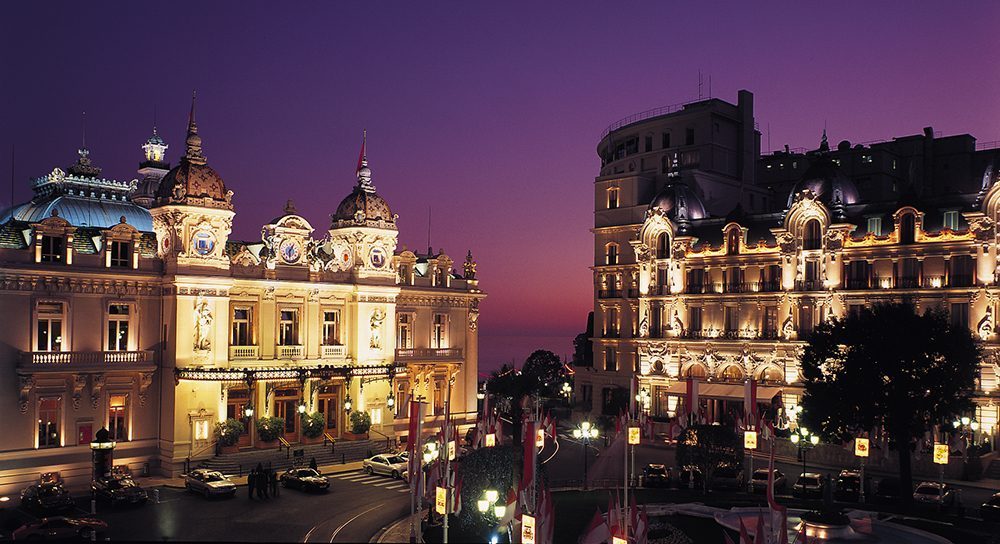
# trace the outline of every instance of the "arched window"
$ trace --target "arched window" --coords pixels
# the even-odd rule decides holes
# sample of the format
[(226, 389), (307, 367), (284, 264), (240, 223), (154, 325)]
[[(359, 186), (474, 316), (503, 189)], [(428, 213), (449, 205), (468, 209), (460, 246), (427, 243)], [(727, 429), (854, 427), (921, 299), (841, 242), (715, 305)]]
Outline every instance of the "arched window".
[(740, 237), (740, 231), (737, 227), (730, 230), (728, 235), (727, 248), (727, 255), (739, 255)]
[(814, 250), (821, 249), (821, 231), (820, 222), (816, 219), (810, 219), (805, 224), (803, 231), (803, 249), (808, 250)]
[(742, 369), (741, 369), (736, 365), (730, 365), (725, 367), (720, 374), (720, 378), (727, 380), (741, 380), (745, 378), (745, 375)]
[(900, 244), (912, 244), (915, 240), (915, 219), (913, 213), (907, 213), (901, 216), (899, 225), (900, 233)]
[(784, 376), (781, 370), (772, 366), (767, 366), (762, 370), (761, 370), (758, 376), (758, 380), (762, 382), (775, 383), (780, 383), (784, 381)]
[(618, 264), (618, 244), (614, 243), (611, 243), (606, 246), (606, 265), (614, 265)]
[(700, 364), (692, 364), (684, 370), (682, 377), (689, 378), (707, 378), (707, 372), (704, 366)]
[(669, 258), (670, 254), (670, 239), (668, 233), (665, 232), (658, 234), (657, 241), (656, 257), (659, 259)]

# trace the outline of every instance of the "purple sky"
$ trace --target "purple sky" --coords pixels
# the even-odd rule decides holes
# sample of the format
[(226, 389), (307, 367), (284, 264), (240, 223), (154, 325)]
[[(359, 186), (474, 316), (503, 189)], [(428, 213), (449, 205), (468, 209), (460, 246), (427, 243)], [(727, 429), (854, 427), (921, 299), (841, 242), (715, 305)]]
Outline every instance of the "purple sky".
[(190, 90), (198, 89), (198, 119), (206, 156), (236, 195), (235, 237), (252, 240), (290, 197), (320, 232), (328, 227), (328, 215), (351, 189), (362, 128), (367, 128), (374, 183), (399, 216), (400, 241), (412, 249), (427, 247), (428, 206), (433, 208), (432, 244), (459, 260), (470, 247), (480, 264), (481, 286), (490, 293), (481, 317), (481, 365), (487, 369), (541, 347), (566, 355), (592, 304), (592, 182), (599, 165), (594, 149), (604, 126), (631, 113), (698, 98), (698, 70), (712, 77), (712, 95), (734, 102), (738, 88), (754, 91), (758, 123), (773, 148), (816, 145), (825, 122), (832, 140), (863, 141), (915, 133), (929, 125), (946, 134), (971, 133), (981, 141), (1000, 140), (1000, 73), (995, 60), (1000, 52), (1000, 3), (783, 3), (763, 8), (759, 2), (627, 3), (381, 2), (295, 4), (296, 10), (255, 2), (59, 3), (22, 2), (0, 6), (0, 205), (9, 201), (10, 144), (15, 143), (15, 200), (28, 198), (27, 179), (73, 162), (80, 139), (80, 111), (87, 111), (87, 144), (107, 177), (131, 179), (142, 154), (139, 147), (149, 133), (154, 108), (173, 163), (181, 153)]

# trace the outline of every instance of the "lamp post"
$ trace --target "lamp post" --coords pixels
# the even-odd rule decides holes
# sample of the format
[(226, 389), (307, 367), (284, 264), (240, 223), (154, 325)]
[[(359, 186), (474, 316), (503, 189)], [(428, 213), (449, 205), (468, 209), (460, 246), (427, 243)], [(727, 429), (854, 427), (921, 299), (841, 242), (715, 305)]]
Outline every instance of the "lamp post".
[(349, 393), (348, 392), (345, 399), (343, 408), (344, 408), (345, 413), (349, 414), (351, 412), (352, 408), (352, 401)]
[[(477, 508), (479, 512), (483, 514), (489, 524), (499, 530), (497, 522), (505, 516), (506, 512), (506, 504), (497, 504), (500, 496), (498, 491), (488, 487), (477, 501)], [(493, 535), (490, 542), (497, 543), (497, 537)]]
[(563, 383), (561, 387), (561, 391), (566, 400), (567, 404), (571, 403), (573, 388), (568, 381)]
[[(441, 454), (441, 452), (436, 442), (430, 441), (425, 444), (422, 456), (424, 464), (424, 470), (421, 475), (424, 480), (424, 489), (427, 489), (428, 482), (426, 480), (429, 475), (430, 469), (430, 464), (437, 460)], [(432, 521), (433, 508), (428, 508), (428, 525)]]
[(819, 444), (819, 436), (815, 434), (811, 434), (805, 427), (799, 426), (795, 432), (791, 434), (790, 439), (792, 443), (798, 446), (803, 465), (802, 472), (804, 475), (806, 471), (806, 451), (811, 448)]
[(971, 435), (971, 443), (975, 445), (975, 434), (979, 428), (979, 422), (968, 416), (963, 416), (960, 418), (956, 418), (952, 423), (953, 427), (964, 435), (968, 446), (969, 441), (967, 438)]
[[(110, 437), (110, 433), (106, 428), (102, 428), (95, 433), (94, 440), (89, 444), (92, 451), (92, 479), (96, 480), (107, 477), (111, 474), (113, 465), (113, 454), (116, 443)], [(96, 496), (92, 490), (91, 510), (91, 514), (96, 514)]]
[(584, 457), (584, 476), (583, 489), (588, 490), (588, 447), (591, 439), (596, 439), (599, 435), (597, 428), (592, 425), (589, 421), (583, 421), (579, 426), (573, 430), (573, 437), (580, 440), (583, 447)]

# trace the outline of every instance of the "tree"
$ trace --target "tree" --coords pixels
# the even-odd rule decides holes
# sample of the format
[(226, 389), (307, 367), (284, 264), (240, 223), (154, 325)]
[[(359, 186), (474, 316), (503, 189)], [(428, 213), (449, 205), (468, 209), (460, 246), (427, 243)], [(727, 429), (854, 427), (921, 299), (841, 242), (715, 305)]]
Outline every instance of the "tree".
[(702, 472), (704, 490), (707, 492), (715, 472), (720, 467), (730, 465), (738, 466), (742, 462), (743, 452), (742, 436), (738, 436), (733, 426), (725, 425), (693, 425), (687, 427), (679, 439), (677, 449), (677, 460), (679, 465), (683, 466), (692, 465), (698, 467)]
[(919, 316), (911, 303), (881, 303), (850, 316), (820, 325), (810, 337), (801, 361), (805, 390), (803, 401), (804, 424), (817, 431), (827, 440), (842, 443), (874, 428), (883, 428), (889, 435), (898, 453), (903, 496), (909, 498), (912, 489), (911, 442), (933, 427), (972, 408), (971, 398), (981, 351), (965, 327), (952, 327), (946, 314), (940, 311), (928, 311)]
[(525, 403), (532, 397), (552, 397), (559, 394), (559, 388), (565, 379), (562, 362), (553, 352), (542, 350), (536, 350), (526, 360), (520, 371), (507, 363), (492, 373), (486, 383), (486, 390), (493, 397), (499, 412), (512, 422), (514, 443), (520, 443), (521, 423)]
[(526, 359), (521, 371), (522, 376), (527, 380), (525, 386), (529, 394), (538, 395), (546, 397), (554, 397), (560, 394), (560, 388), (566, 377), (563, 364), (559, 357), (551, 351), (543, 350), (536, 350)]
[(462, 481), (462, 507), (459, 517), (459, 527), (478, 536), (477, 541), (486, 541), (492, 528), (487, 522), (483, 514), (478, 511), (477, 503), (486, 489), (493, 489), (499, 492), (501, 500), (506, 500), (507, 491), (516, 485), (514, 474), (518, 468), (517, 460), (522, 448), (515, 446), (499, 446), (488, 448), (480, 448), (463, 455), (462, 461), (458, 466), (458, 476)]

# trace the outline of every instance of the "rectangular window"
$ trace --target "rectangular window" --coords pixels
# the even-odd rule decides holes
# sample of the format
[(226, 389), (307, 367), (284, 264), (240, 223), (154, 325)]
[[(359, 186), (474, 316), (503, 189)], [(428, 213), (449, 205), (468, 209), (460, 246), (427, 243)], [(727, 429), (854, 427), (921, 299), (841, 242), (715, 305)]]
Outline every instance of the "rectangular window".
[(129, 305), (125, 304), (110, 304), (108, 311), (107, 351), (128, 351), (130, 311)]
[(433, 322), (432, 337), (431, 341), (432, 345), (432, 348), (443, 349), (448, 347), (447, 332), (447, 328), (448, 316), (445, 314), (434, 314)]
[(724, 329), (727, 334), (734, 334), (738, 331), (739, 325), (738, 309), (733, 306), (724, 306)]
[(667, 149), (671, 147), (671, 135), (669, 132), (666, 132), (662, 133), (662, 147), (663, 149)]
[(958, 211), (945, 211), (943, 215), (943, 227), (950, 230), (954, 231), (958, 230), (958, 222), (959, 216)]
[(877, 236), (882, 236), (882, 217), (869, 217), (867, 220), (867, 232), (872, 233)]
[(289, 346), (294, 345), (299, 345), (298, 338), (298, 311), (294, 309), (285, 309), (280, 311), (279, 332), (279, 345)]
[(39, 399), (38, 412), (38, 448), (48, 448), (61, 446), (60, 431), (61, 426), (60, 413), (60, 407), (61, 401), (60, 397), (43, 397)]
[(323, 345), (340, 345), (340, 311), (323, 311)]
[(652, 151), (653, 143), (653, 137), (651, 136), (645, 136), (644, 141), (644, 151), (646, 152), (650, 152)]
[(254, 345), (254, 341), (252, 333), (252, 319), (253, 313), (251, 307), (237, 307), (233, 309), (232, 332), (231, 345), (238, 346), (247, 346)]
[(702, 307), (696, 306), (692, 306), (689, 310), (689, 321), (688, 326), (689, 330), (696, 335), (700, 334), (702, 327)]
[(973, 276), (975, 263), (973, 257), (969, 255), (961, 255), (952, 257), (948, 262), (950, 267), (949, 274), (949, 285), (952, 287), (969, 287), (973, 285)]
[(617, 371), (618, 366), (617, 363), (617, 353), (615, 348), (609, 347), (605, 349), (605, 371)]
[(860, 317), (864, 308), (864, 304), (850, 304), (848, 309), (848, 313), (849, 317), (853, 317), (856, 318)]
[(813, 332), (814, 324), (813, 307), (808, 304), (803, 304), (799, 310), (799, 326), (798, 331), (800, 336), (807, 336)]
[(38, 307), (36, 351), (62, 351), (63, 340), (62, 336), (63, 326), (64, 307), (62, 303), (39, 303)]
[(612, 187), (607, 190), (607, 209), (614, 209), (618, 208), (620, 204), (619, 195), (619, 187)]
[(960, 329), (968, 329), (969, 323), (969, 303), (951, 303), (951, 310), (950, 314), (952, 327)]
[(110, 433), (110, 440), (118, 442), (129, 440), (128, 431), (128, 395), (123, 393), (109, 394), (108, 423), (107, 428)]
[(609, 308), (607, 311), (605, 319), (606, 319), (605, 326), (606, 337), (610, 337), (613, 338), (618, 336), (619, 329), (618, 318), (618, 308)]
[(413, 347), (412, 330), (413, 325), (411, 314), (402, 313), (398, 315), (397, 340), (397, 347), (401, 349), (409, 349)]
[(625, 145), (625, 151), (626, 155), (630, 155), (638, 153), (639, 147), (639, 142), (638, 137), (634, 137), (626, 140)]
[(766, 306), (764, 308), (762, 328), (762, 336), (765, 338), (776, 338), (777, 336), (778, 325), (777, 318), (777, 306)]
[(695, 141), (695, 128), (687, 128), (685, 132), (685, 145), (694, 145)]
[(112, 241), (110, 244), (110, 250), (111, 254), (110, 261), (110, 266), (113, 267), (127, 268), (131, 267), (130, 250), (130, 242), (118, 241)]
[(62, 263), (65, 255), (65, 249), (64, 240), (62, 237), (42, 235), (41, 240), (41, 254), (40, 258), (41, 262)]

